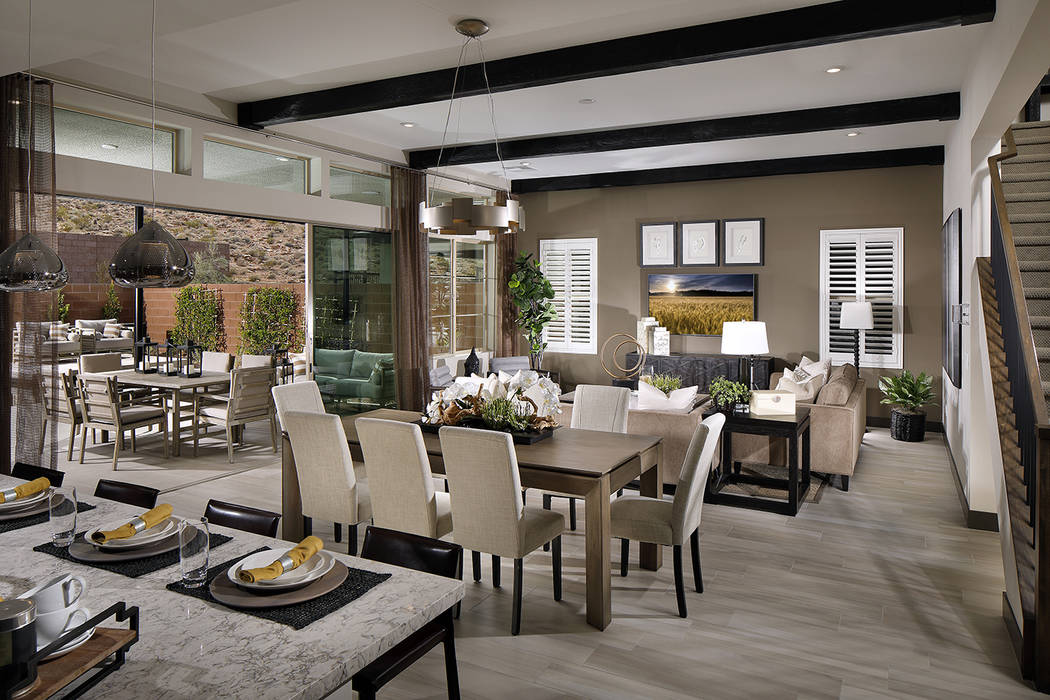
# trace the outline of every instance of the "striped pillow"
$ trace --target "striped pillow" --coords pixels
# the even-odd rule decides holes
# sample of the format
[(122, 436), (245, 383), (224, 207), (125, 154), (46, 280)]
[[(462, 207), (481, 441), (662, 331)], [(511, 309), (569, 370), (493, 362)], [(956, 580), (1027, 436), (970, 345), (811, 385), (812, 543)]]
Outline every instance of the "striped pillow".
[(122, 326), (120, 324), (112, 322), (106, 322), (103, 331), (103, 338), (117, 338), (121, 337)]
[(52, 322), (49, 328), (49, 339), (55, 341), (67, 341), (70, 332), (68, 323), (64, 323)]

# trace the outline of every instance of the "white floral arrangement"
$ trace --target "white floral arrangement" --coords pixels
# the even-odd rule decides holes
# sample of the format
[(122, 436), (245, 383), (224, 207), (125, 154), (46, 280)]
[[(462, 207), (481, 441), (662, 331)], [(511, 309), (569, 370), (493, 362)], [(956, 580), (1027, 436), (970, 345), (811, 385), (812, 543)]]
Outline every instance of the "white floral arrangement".
[(547, 377), (531, 370), (520, 370), (512, 375), (502, 371), (497, 374), (490, 374), (487, 378), (477, 375), (457, 378), (453, 384), (435, 392), (425, 411), (423, 422), (436, 425), (456, 425), (465, 418), (478, 416), (484, 404), (494, 399), (508, 399), (520, 415), (531, 416), (534, 428), (554, 427), (557, 423), (554, 417), (562, 411), (559, 406), (560, 386)]

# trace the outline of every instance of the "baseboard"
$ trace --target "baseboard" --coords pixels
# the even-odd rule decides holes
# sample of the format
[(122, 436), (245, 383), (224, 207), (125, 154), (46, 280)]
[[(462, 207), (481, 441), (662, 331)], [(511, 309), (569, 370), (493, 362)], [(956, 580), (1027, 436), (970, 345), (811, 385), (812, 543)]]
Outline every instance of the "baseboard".
[[(890, 418), (878, 416), (867, 416), (866, 423), (867, 427), (890, 428)], [(945, 433), (943, 423), (939, 421), (933, 421), (927, 420), (926, 425), (926, 430), (930, 432)]]
[[(1027, 644), (1021, 629), (1017, 625), (1015, 615), (1005, 590), (1002, 594), (1002, 615), (1022, 678), (1030, 681), (1034, 673), (1034, 648), (1029, 639)], [(1025, 621), (1025, 626), (1030, 635), (1034, 625), (1030, 619)]]
[(945, 440), (945, 448), (948, 459), (953, 480), (960, 503), (966, 526), (971, 529), (995, 532), (999, 531), (997, 514), (984, 511), (975, 511), (969, 508), (964, 489), (950, 445)]

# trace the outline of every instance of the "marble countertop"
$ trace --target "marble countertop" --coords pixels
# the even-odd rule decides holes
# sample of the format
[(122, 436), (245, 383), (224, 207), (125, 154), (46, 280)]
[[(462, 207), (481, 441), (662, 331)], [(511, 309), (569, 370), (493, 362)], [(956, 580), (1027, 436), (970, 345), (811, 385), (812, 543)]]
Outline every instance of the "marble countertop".
[[(335, 553), (343, 563), (361, 569), (394, 574), (390, 578), (349, 604), (299, 631), (215, 604), (166, 590), (164, 585), (179, 578), (178, 565), (134, 579), (32, 551), (34, 546), (50, 541), (49, 523), (0, 534), (0, 597), (13, 597), (54, 576), (68, 572), (80, 574), (90, 583), (82, 598), (83, 605), (96, 613), (121, 600), (140, 609), (140, 639), (128, 652), (126, 664), (84, 697), (113, 699), (149, 697), (156, 700), (194, 698), (322, 698), (349, 681), (356, 672), (462, 598), (463, 582)], [(212, 565), (265, 546), (278, 546), (282, 541), (215, 526), (212, 530), (235, 538), (212, 552)], [(78, 531), (141, 513), (139, 508), (82, 495), (79, 499), (99, 507), (79, 515)], [(20, 481), (0, 474), (0, 488)]]

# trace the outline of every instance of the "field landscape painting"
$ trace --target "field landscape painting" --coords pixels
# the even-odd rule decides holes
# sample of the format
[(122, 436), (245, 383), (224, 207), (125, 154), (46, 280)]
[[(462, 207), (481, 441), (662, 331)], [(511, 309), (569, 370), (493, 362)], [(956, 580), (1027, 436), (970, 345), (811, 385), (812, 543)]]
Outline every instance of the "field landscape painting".
[(653, 317), (672, 334), (718, 336), (722, 334), (722, 324), (726, 321), (754, 320), (755, 304), (755, 274), (651, 274), (648, 281), (649, 315)]

